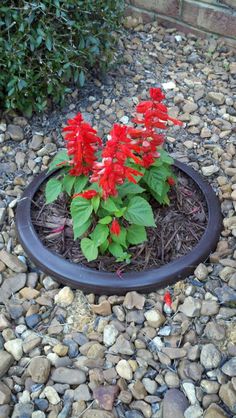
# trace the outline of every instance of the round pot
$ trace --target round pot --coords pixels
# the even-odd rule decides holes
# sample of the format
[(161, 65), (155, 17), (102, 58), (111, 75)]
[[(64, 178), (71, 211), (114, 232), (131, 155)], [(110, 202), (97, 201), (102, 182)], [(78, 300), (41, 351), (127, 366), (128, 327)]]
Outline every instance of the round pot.
[(201, 191), (206, 201), (208, 212), (208, 221), (205, 232), (196, 246), (188, 254), (177, 259), (159, 268), (140, 272), (132, 272), (124, 273), (121, 279), (114, 273), (99, 271), (80, 265), (68, 261), (48, 250), (41, 242), (35, 230), (31, 220), (31, 202), (34, 196), (44, 181), (50, 177), (52, 173), (44, 172), (39, 175), (29, 184), (17, 206), (16, 219), (16, 227), (20, 243), (31, 260), (44, 272), (65, 285), (80, 289), (86, 292), (98, 294), (115, 294), (120, 295), (133, 290), (147, 293), (174, 283), (185, 278), (193, 272), (198, 264), (206, 260), (210, 254), (215, 248), (219, 239), (222, 226), (222, 219), (219, 201), (211, 186), (207, 183), (203, 177), (189, 166), (181, 162), (175, 161), (175, 166), (194, 181)]

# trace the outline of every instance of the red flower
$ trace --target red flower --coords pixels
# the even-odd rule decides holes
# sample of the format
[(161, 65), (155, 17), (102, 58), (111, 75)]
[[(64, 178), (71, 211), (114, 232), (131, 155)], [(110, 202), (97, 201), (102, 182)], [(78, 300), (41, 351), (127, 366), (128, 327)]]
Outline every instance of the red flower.
[(125, 165), (127, 159), (130, 159), (137, 164), (142, 164), (142, 159), (136, 155), (141, 151), (139, 144), (128, 136), (128, 127), (115, 124), (110, 134), (111, 138), (107, 142), (102, 154), (102, 162), (96, 162), (93, 167), (93, 173), (91, 177), (91, 182), (98, 182), (103, 191), (103, 198), (105, 199), (111, 196), (117, 196), (117, 186), (123, 184), (126, 178), (130, 181), (136, 183), (134, 176), (143, 175), (137, 170)]
[(96, 153), (98, 146), (102, 144), (101, 140), (96, 134), (98, 133), (90, 125), (90, 124), (84, 121), (82, 116), (79, 112), (74, 118), (67, 121), (68, 125), (62, 130), (67, 133), (65, 139), (67, 142), (67, 152), (69, 156), (74, 156), (70, 162), (71, 167), (70, 174), (72, 175), (79, 176), (83, 174), (86, 175), (91, 171), (95, 160), (96, 160)]
[(128, 133), (131, 138), (136, 141), (135, 143), (140, 147), (140, 151), (138, 153), (141, 157), (143, 166), (147, 168), (151, 166), (159, 156), (157, 149), (163, 143), (164, 139), (162, 135), (156, 133), (156, 128), (164, 130), (167, 129), (167, 121), (172, 121), (175, 125), (180, 125), (183, 123), (168, 116), (168, 108), (161, 102), (165, 97), (160, 88), (150, 88), (150, 96), (152, 100), (140, 102), (136, 108), (137, 112), (142, 114), (142, 118), (134, 118), (133, 122), (138, 125), (143, 125), (143, 128), (128, 128)]
[(120, 235), (121, 229), (121, 228), (118, 221), (115, 218), (112, 222), (111, 226), (110, 227), (110, 232), (115, 235), (117, 236)]
[(81, 197), (86, 199), (89, 200), (98, 195), (98, 192), (95, 190), (88, 190), (81, 193), (78, 193), (73, 195), (72, 198)]
[(175, 184), (175, 179), (173, 177), (169, 177), (168, 176), (167, 181), (170, 186), (174, 186)]
[(149, 93), (150, 93), (150, 97), (155, 101), (160, 102), (164, 99), (165, 99), (165, 95), (162, 92), (160, 88), (150, 88)]
[(136, 110), (137, 112), (142, 114), (146, 112), (147, 110), (152, 108), (153, 102), (151, 101), (142, 101), (144, 102), (140, 102), (136, 107)]
[(168, 305), (170, 308), (172, 304), (172, 299), (169, 291), (166, 291), (164, 295), (164, 298), (163, 299), (166, 305)]

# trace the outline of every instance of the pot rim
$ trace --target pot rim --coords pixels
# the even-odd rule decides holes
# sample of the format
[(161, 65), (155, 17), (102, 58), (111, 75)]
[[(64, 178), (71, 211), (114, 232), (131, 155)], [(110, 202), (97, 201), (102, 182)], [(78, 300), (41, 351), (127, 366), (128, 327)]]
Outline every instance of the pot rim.
[(158, 268), (146, 270), (139, 272), (129, 272), (122, 274), (122, 279), (114, 273), (94, 270), (85, 266), (73, 263), (53, 253), (44, 246), (40, 240), (32, 223), (31, 216), (31, 203), (35, 194), (43, 182), (55, 172), (43, 172), (33, 179), (33, 181), (26, 188), (17, 206), (16, 217), (16, 227), (19, 240), (22, 246), (29, 257), (34, 263), (38, 267), (44, 272), (63, 284), (74, 288), (78, 288), (88, 293), (103, 294), (124, 294), (129, 291), (135, 291), (146, 293), (157, 290), (159, 288), (167, 286), (185, 278), (193, 272), (199, 263), (206, 260), (209, 255), (215, 248), (219, 239), (222, 226), (222, 218), (220, 204), (219, 200), (209, 183), (197, 172), (191, 167), (175, 159), (174, 166), (191, 178), (200, 189), (207, 203), (208, 217), (208, 222), (205, 231), (196, 246), (187, 254)]

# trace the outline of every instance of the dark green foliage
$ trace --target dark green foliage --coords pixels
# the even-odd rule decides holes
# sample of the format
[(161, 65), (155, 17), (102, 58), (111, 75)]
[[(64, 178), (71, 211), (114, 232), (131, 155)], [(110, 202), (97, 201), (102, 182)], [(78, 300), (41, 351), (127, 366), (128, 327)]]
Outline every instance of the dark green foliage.
[(116, 1), (112, 0), (38, 0), (28, 1), (24, 0), (0, 0), (0, 102), (6, 108), (13, 108), (30, 115), (34, 111), (42, 111), (47, 107), (48, 99), (56, 103), (62, 103), (70, 85), (83, 86), (89, 71), (94, 68), (105, 71), (112, 58), (112, 47), (114, 43), (113, 30), (117, 28), (123, 11), (123, 0)]

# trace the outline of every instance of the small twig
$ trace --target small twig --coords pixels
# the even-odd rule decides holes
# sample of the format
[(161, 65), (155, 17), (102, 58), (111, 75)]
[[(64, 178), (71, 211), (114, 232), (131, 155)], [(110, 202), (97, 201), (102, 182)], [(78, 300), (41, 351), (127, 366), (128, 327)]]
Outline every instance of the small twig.
[(77, 418), (78, 418), (82, 417), (85, 412), (91, 408), (95, 401), (94, 399), (89, 406), (79, 415), (78, 416)]

